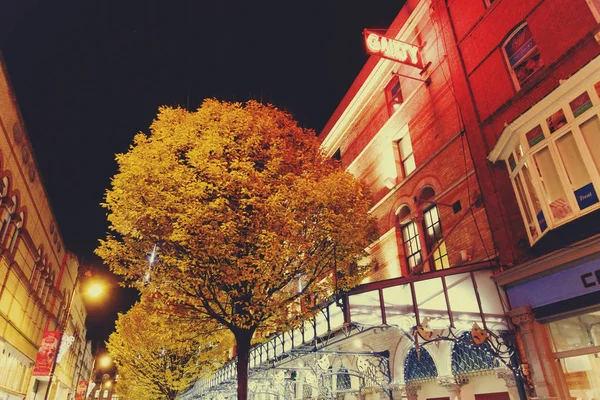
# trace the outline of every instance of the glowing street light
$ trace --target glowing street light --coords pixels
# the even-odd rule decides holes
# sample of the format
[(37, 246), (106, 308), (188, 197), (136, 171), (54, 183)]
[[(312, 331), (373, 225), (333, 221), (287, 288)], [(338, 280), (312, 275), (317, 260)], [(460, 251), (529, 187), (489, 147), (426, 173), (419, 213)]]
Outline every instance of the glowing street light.
[(97, 282), (92, 282), (88, 287), (85, 293), (90, 299), (96, 299), (102, 296), (106, 291), (106, 287), (103, 283)]
[(100, 357), (99, 361), (99, 365), (101, 368), (105, 368), (109, 366), (111, 364), (112, 360), (112, 358), (108, 355), (104, 355)]

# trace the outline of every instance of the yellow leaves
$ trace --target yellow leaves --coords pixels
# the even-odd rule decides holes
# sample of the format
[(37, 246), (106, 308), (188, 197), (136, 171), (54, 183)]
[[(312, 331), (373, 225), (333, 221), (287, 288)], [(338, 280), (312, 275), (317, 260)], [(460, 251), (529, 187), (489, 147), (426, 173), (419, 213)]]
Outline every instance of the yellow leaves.
[[(231, 330), (240, 329), (252, 331), (264, 325), (273, 329), (298, 320), (303, 312), (296, 305), (300, 298), (328, 298), (336, 286), (346, 288), (361, 281), (364, 269), (357, 266), (371, 240), (374, 226), (368, 214), (371, 203), (365, 187), (341, 169), (338, 163), (323, 158), (315, 132), (300, 127), (288, 113), (254, 102), (244, 104), (223, 102), (210, 99), (194, 112), (176, 108), (162, 107), (151, 126), (149, 135), (138, 134), (128, 152), (117, 156), (119, 171), (113, 179), (104, 204), (113, 234), (102, 241), (96, 251), (113, 270), (142, 291), (155, 290), (168, 300), (186, 306), (190, 317), (209, 316)], [(152, 280), (149, 286), (140, 285), (140, 278), (148, 271), (147, 256), (155, 244), (158, 248), (158, 257), (152, 266)], [(337, 281), (327, 277), (335, 267), (341, 278)], [(303, 294), (297, 292), (297, 281), (303, 279)]]

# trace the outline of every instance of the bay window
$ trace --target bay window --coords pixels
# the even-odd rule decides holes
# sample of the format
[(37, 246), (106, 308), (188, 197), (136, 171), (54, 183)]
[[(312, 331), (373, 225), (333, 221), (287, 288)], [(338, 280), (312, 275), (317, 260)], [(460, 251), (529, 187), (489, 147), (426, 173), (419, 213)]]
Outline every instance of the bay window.
[(600, 186), (600, 58), (589, 64), (565, 82), (527, 112), (505, 128), (498, 142), (488, 158), (492, 161), (505, 160), (530, 242), (535, 243), (550, 230), (573, 220), (600, 207), (598, 192)]

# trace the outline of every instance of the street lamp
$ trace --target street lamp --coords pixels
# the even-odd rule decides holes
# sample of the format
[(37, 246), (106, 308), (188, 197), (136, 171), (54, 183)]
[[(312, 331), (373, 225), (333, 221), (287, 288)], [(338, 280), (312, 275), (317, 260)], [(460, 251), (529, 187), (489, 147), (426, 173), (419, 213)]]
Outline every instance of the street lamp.
[(111, 363), (112, 362), (112, 358), (108, 355), (103, 355), (99, 360), (99, 365), (101, 368), (105, 368), (109, 366)]
[[(63, 338), (65, 334), (68, 323), (69, 317), (71, 313), (73, 303), (73, 299), (76, 293), (80, 279), (80, 275), (78, 273), (73, 286), (73, 290), (69, 299), (67, 310), (62, 321), (60, 325), (59, 332), (58, 345), (56, 349), (56, 354), (50, 371), (49, 378), (44, 397), (44, 400), (48, 400), (49, 393), (51, 388), (55, 370), (58, 362), (58, 355), (60, 352), (62, 346)], [(94, 284), (95, 289), (94, 291), (95, 295), (90, 295), (93, 297), (98, 297), (104, 290), (97, 286), (99, 283)]]

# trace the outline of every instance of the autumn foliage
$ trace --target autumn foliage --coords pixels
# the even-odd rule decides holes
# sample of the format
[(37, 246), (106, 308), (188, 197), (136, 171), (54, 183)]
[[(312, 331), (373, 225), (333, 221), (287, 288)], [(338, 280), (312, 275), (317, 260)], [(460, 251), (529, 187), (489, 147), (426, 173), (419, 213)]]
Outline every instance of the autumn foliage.
[(190, 386), (199, 376), (208, 374), (223, 364), (226, 360), (227, 351), (233, 342), (232, 335), (210, 320), (203, 324), (190, 325), (190, 321), (169, 313), (169, 308), (146, 296), (125, 314), (119, 314), (115, 331), (111, 334), (107, 343), (107, 348), (118, 368), (120, 378), (117, 387), (122, 397), (132, 400), (174, 399), (178, 393)]
[[(375, 227), (368, 214), (371, 204), (366, 188), (335, 161), (324, 157), (314, 132), (300, 127), (290, 115), (275, 108), (251, 101), (245, 104), (206, 100), (197, 111), (192, 112), (179, 108), (162, 107), (148, 134), (138, 134), (128, 152), (117, 156), (119, 171), (113, 178), (103, 206), (107, 209), (111, 232), (96, 251), (115, 272), (143, 292), (152, 291), (164, 296), (179, 314), (191, 317), (208, 316), (235, 335), (238, 351), (239, 398), (245, 398), (248, 349), (255, 333), (278, 331), (297, 324), (312, 312), (301, 305), (328, 301), (336, 291), (347, 289), (361, 282), (368, 266), (365, 250), (374, 237)], [(155, 244), (158, 249), (158, 257), (149, 271), (147, 256)], [(150, 283), (142, 278), (148, 271), (152, 274)]]

